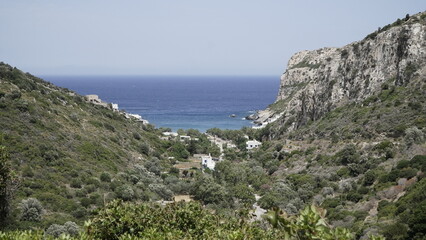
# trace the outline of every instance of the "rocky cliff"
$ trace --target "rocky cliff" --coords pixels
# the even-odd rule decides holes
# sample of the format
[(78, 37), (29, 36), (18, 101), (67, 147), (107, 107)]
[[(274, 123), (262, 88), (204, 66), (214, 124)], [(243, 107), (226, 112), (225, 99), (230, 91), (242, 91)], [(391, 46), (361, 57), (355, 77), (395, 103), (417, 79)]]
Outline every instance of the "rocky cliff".
[(304, 51), (297, 53), (290, 58), (287, 69), (281, 77), (280, 90), (276, 101), (266, 112), (270, 120), (280, 116), (278, 122), (288, 130), (296, 129), (310, 121), (315, 121), (331, 110), (350, 102), (360, 102), (381, 90), (384, 84), (404, 86), (416, 77), (424, 78), (426, 74), (426, 11), (409, 17), (408, 15), (403, 19), (379, 29), (362, 40), (347, 45), (341, 48), (324, 48), (312, 51)]

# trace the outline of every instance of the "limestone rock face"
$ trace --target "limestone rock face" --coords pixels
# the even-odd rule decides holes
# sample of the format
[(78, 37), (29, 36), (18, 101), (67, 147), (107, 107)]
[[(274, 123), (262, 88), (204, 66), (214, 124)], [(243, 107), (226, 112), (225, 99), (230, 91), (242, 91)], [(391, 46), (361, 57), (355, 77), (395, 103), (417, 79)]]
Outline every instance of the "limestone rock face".
[(278, 121), (286, 125), (289, 131), (305, 124), (309, 121), (318, 119), (331, 110), (350, 102), (361, 102), (368, 97), (376, 93), (382, 89), (383, 84), (403, 86), (415, 76), (426, 76), (426, 13), (420, 13), (411, 17), (398, 21), (371, 34), (363, 40), (349, 44), (341, 48), (324, 48), (312, 51), (304, 51), (297, 53), (289, 59), (287, 70), (281, 77), (280, 88), (276, 103), (283, 107), (275, 111), (283, 116)]

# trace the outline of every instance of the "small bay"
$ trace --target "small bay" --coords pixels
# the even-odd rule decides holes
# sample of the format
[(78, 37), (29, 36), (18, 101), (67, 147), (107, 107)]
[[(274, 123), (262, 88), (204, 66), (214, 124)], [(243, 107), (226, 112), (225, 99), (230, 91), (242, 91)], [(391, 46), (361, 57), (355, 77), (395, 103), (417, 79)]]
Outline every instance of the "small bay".
[[(81, 95), (96, 94), (104, 101), (118, 104), (119, 108), (134, 114), (139, 114), (157, 127), (168, 127), (174, 130), (194, 128), (203, 132), (210, 128), (216, 127), (224, 129), (239, 129), (244, 126), (252, 126), (251, 122), (242, 119), (257, 110), (263, 109), (275, 101), (279, 86), (279, 76), (273, 76), (151, 76), (41, 76), (54, 84), (74, 91)], [(233, 113), (236, 117), (230, 117)]]

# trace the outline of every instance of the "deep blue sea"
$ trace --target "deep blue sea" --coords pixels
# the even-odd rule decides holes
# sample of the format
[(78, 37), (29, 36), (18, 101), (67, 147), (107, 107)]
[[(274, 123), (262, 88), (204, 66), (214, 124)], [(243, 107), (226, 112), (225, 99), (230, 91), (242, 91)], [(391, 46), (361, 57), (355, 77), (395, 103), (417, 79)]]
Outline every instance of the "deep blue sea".
[[(130, 113), (139, 114), (157, 127), (169, 127), (174, 130), (194, 128), (203, 132), (210, 128), (216, 127), (224, 129), (239, 129), (244, 126), (251, 126), (251, 122), (242, 119), (257, 110), (263, 109), (275, 101), (279, 86), (279, 76), (253, 77), (233, 77), (202, 76), (198, 77), (192, 76), (188, 77), (156, 76), (43, 76), (44, 79), (59, 86), (70, 89), (82, 95), (97, 94), (104, 101), (118, 104), (120, 108)], [(230, 114), (235, 114), (236, 118), (231, 118)]]

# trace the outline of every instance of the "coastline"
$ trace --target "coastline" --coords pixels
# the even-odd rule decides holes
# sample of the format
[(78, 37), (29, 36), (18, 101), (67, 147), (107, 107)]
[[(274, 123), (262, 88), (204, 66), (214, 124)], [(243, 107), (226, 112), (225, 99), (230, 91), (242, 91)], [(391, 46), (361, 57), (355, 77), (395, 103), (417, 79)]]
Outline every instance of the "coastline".
[(284, 113), (278, 113), (274, 111), (269, 108), (265, 108), (267, 109), (257, 111), (257, 112), (246, 117), (247, 120), (252, 120), (254, 125), (252, 128), (256, 129), (260, 129), (265, 127), (269, 124), (274, 122), (280, 118), (283, 114)]
[[(242, 120), (245, 116), (253, 113), (257, 109), (264, 109), (275, 100), (277, 88), (279, 84), (279, 78), (266, 76), (254, 77), (213, 77), (209, 76), (199, 77), (161, 77), (139, 76), (128, 77), (76, 76), (49, 76), (47, 80), (59, 86), (68, 88), (82, 95), (96, 93), (106, 102), (116, 103), (124, 110), (129, 113), (138, 114), (157, 127), (164, 127), (174, 129), (197, 129), (204, 132), (208, 129), (216, 127), (223, 129), (239, 129), (253, 126), (252, 121)], [(233, 118), (228, 116), (233, 114), (237, 115)]]

